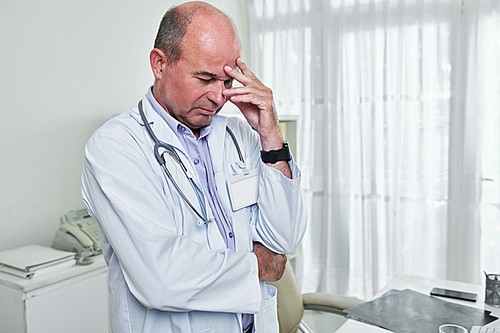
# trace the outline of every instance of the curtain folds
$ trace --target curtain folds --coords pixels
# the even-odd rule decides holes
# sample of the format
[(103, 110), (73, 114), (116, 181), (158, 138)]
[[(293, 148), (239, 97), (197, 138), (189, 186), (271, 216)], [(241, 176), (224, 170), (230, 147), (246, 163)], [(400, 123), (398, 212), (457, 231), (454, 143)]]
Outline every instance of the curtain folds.
[(309, 228), (298, 255), (296, 270), (304, 292), (323, 291), (369, 298), (399, 272), (480, 283), (483, 270), (500, 272), (500, 82), (500, 3), (496, 1), (416, 0), (248, 0), (252, 63), (254, 71), (264, 83), (272, 87), (279, 115), (298, 116), (297, 160), (303, 171), (303, 186), (309, 201)]

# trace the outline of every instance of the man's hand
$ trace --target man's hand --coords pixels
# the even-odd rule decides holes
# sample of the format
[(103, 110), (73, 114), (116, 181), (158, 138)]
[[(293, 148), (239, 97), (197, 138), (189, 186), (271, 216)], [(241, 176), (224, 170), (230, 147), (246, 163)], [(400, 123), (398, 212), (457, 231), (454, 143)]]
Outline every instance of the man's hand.
[[(224, 90), (223, 93), (228, 99), (238, 107), (251, 126), (259, 133), (261, 142), (262, 150), (266, 151), (283, 149), (283, 140), (281, 136), (278, 119), (274, 107), (272, 90), (264, 85), (239, 57), (236, 62), (241, 72), (228, 66), (224, 68), (226, 73), (244, 86)], [(285, 160), (270, 165), (282, 172), (286, 177), (291, 178), (291, 172), (288, 164)]]
[[(225, 66), (225, 72), (230, 76), (243, 85), (243, 87), (237, 87), (224, 90), (223, 94), (238, 107), (249, 123), (260, 135), (264, 141), (275, 139), (277, 138), (277, 145), (276, 149), (280, 149), (282, 144), (279, 128), (279, 123), (273, 105), (273, 97), (272, 90), (265, 86), (246, 65), (240, 58), (237, 58), (237, 64), (241, 71)], [(271, 148), (263, 147), (264, 150), (270, 150)]]
[(260, 243), (254, 242), (253, 245), (253, 253), (257, 256), (259, 273), (259, 281), (268, 281), (273, 282), (277, 281), (281, 278), (284, 273), (287, 259), (286, 255), (282, 254), (278, 254), (268, 249)]

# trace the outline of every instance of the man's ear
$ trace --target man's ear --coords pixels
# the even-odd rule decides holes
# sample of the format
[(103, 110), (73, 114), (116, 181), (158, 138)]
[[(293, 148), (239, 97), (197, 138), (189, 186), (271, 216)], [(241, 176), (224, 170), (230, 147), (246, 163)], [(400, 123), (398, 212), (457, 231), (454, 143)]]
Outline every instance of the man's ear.
[(155, 78), (160, 80), (164, 72), (166, 66), (167, 66), (165, 54), (160, 50), (156, 48), (150, 52), (150, 62), (153, 73)]

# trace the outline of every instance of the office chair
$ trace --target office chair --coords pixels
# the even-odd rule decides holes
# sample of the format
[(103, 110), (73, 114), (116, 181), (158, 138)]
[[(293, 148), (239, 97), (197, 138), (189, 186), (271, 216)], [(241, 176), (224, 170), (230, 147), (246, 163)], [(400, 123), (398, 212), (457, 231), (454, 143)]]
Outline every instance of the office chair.
[(311, 293), (301, 294), (295, 274), (289, 260), (287, 261), (285, 271), (283, 276), (278, 282), (266, 282), (277, 288), (277, 304), (280, 333), (295, 333), (299, 330), (304, 333), (314, 333), (302, 319), (305, 310), (313, 310), (332, 313), (345, 316), (344, 309), (366, 302), (356, 298), (325, 293)]

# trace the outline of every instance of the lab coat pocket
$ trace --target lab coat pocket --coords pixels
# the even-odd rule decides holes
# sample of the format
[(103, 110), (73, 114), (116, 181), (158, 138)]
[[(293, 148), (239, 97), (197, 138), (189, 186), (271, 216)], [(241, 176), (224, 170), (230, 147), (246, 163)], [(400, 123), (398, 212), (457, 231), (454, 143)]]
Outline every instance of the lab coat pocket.
[(274, 333), (279, 332), (278, 322), (277, 315), (277, 290), (274, 286), (266, 285), (267, 299), (263, 299), (260, 312), (255, 321), (256, 326), (255, 333)]
[(238, 161), (226, 164), (226, 169), (231, 176), (234, 176), (238, 174), (243, 172), (243, 169), (238, 165), (239, 159)]

